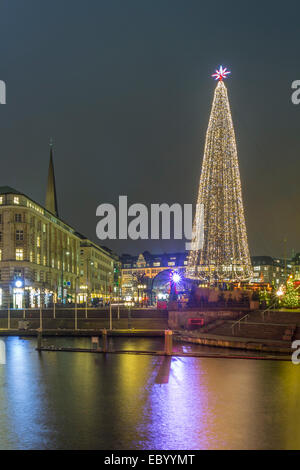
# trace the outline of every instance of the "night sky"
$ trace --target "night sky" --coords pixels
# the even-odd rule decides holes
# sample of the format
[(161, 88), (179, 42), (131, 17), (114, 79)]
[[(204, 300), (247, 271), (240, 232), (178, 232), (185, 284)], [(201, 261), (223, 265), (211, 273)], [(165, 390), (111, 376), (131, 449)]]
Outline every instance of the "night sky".
[[(300, 78), (300, 64), (299, 1), (255, 1), (129, 0), (1, 0), (0, 5), (0, 79), (7, 83), (7, 105), (0, 105), (0, 142), (1, 162), (0, 185), (12, 186), (43, 205), (49, 160), (49, 137), (54, 139), (54, 159), (60, 215), (71, 225), (95, 241), (96, 208), (101, 202), (117, 203), (119, 195), (128, 195), (129, 203), (194, 203), (197, 196), (205, 137), (215, 84), (210, 76), (221, 63), (232, 71), (227, 83), (237, 141), (248, 235), (251, 254), (284, 256), (283, 238), (287, 237), (287, 254), (300, 250), (300, 136), (299, 131), (300, 107), (291, 103), (291, 82)], [(104, 242), (118, 253), (127, 252), (134, 254), (146, 250), (157, 252), (184, 250), (184, 241), (126, 241)]]

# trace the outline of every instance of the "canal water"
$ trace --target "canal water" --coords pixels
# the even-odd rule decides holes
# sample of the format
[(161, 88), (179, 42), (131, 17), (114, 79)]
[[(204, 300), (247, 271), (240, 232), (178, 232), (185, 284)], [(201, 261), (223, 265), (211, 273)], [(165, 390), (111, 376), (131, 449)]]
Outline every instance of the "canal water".
[[(86, 353), (48, 352), (38, 353), (35, 349), (37, 340), (12, 337), (6, 339), (6, 365), (0, 365), (0, 449), (148, 449), (159, 450), (180, 449), (184, 450), (203, 449), (300, 449), (300, 367), (284, 361), (208, 358), (175, 357), (171, 358), (128, 354), (103, 355)], [(163, 350), (162, 338), (118, 338), (110, 340), (110, 346), (118, 349)], [(48, 338), (47, 343), (68, 346), (90, 347), (90, 339), (84, 338)], [(204, 350), (202, 346), (174, 345), (184, 351)], [(206, 352), (219, 352), (214, 348), (205, 348)]]

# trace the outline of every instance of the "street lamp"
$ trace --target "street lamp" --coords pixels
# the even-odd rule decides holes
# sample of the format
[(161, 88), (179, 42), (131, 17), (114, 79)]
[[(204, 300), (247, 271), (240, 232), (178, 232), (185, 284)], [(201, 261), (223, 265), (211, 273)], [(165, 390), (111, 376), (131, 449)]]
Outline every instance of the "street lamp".
[(142, 298), (143, 296), (143, 292), (146, 288), (147, 286), (144, 284), (140, 284), (137, 286), (138, 292), (138, 303), (140, 306), (140, 298), (139, 293), (141, 289), (142, 291)]
[(64, 291), (63, 287), (64, 281), (64, 255), (68, 255), (67, 256), (71, 253), (70, 252), (64, 249), (62, 249), (62, 259), (61, 264), (62, 264), (61, 281), (61, 302), (64, 303)]
[(131, 307), (134, 306), (134, 302), (128, 301), (129, 302), (125, 302), (125, 306), (129, 307), (128, 308), (128, 329), (132, 328), (131, 327)]

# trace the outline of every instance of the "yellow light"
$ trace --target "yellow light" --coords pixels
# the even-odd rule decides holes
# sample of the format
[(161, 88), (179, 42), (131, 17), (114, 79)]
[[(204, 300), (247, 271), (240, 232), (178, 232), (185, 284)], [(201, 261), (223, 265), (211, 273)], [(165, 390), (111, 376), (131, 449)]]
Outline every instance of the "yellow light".
[(280, 297), (283, 295), (284, 295), (284, 290), (283, 292), (282, 286), (280, 286), (276, 293), (277, 296)]
[[(197, 204), (198, 208), (203, 204), (204, 210), (203, 218), (198, 210), (195, 217), (193, 227), (192, 249), (189, 254), (187, 270), (187, 276), (191, 278), (208, 281), (229, 279), (234, 280), (249, 280), (252, 276), (252, 268), (248, 246), (243, 204), (237, 151), (235, 137), (227, 91), (223, 81), (219, 81), (215, 91), (209, 123), (207, 131)], [(200, 250), (202, 234), (202, 225), (203, 223), (204, 241), (203, 246)]]

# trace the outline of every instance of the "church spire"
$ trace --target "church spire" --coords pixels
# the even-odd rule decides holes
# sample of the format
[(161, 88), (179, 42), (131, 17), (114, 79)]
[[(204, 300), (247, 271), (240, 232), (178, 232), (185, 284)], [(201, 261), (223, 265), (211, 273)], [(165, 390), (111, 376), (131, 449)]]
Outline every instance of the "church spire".
[(50, 157), (48, 173), (48, 178), (46, 196), (45, 208), (54, 215), (58, 217), (57, 199), (56, 194), (55, 177), (54, 173), (53, 156), (53, 142), (51, 138), (50, 141)]

